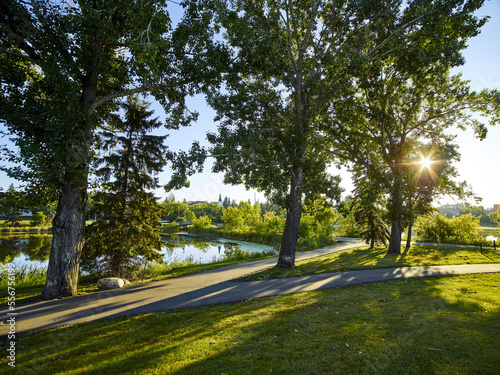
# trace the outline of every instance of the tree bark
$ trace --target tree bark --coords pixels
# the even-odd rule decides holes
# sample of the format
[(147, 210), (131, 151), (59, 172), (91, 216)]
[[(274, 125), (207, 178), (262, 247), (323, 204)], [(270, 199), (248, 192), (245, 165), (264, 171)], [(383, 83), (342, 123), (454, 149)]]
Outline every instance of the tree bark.
[(85, 218), (87, 198), (88, 176), (88, 167), (90, 160), (89, 150), (92, 139), (92, 124), (84, 114), (90, 115), (89, 109), (96, 98), (98, 73), (97, 68), (100, 57), (98, 52), (89, 72), (82, 79), (82, 92), (80, 100), (82, 115), (81, 132), (82, 130), (81, 143), (74, 152), (73, 157), (81, 162), (78, 167), (74, 165), (66, 166), (67, 173), (64, 177), (64, 184), (59, 196), (57, 211), (52, 223), (52, 230), (53, 236), (45, 287), (41, 295), (44, 300), (76, 295), (77, 291), (80, 259), (85, 237)]
[(402, 176), (400, 171), (396, 171), (395, 176), (392, 192), (392, 222), (390, 239), (389, 244), (388, 253), (401, 254), (401, 241), (403, 225), (402, 220), (403, 222), (403, 194), (402, 190), (403, 186), (403, 181)]
[(408, 229), (406, 245), (406, 249), (409, 249), (411, 245), (412, 235), (412, 220), (409, 221)]
[(375, 245), (375, 229), (373, 227), (373, 223), (371, 223), (370, 238), (370, 244), (369, 249), (374, 249)]
[(87, 196), (87, 192), (86, 187), (76, 186), (66, 183), (59, 197), (57, 212), (52, 223), (52, 230), (53, 236), (49, 262), (45, 287), (42, 292), (42, 298), (49, 299), (76, 295), (78, 279), (80, 257), (84, 242), (85, 218), (85, 211)]
[(402, 224), (401, 220), (396, 220), (392, 222), (391, 231), (390, 241), (389, 244), (388, 253), (399, 254), (401, 254), (401, 246), (402, 228)]
[(287, 213), (285, 225), (278, 261), (275, 267), (282, 268), (295, 268), (295, 255), (299, 233), (299, 229), (302, 211), (302, 194), (303, 172), (303, 165), (293, 167), (293, 175), (291, 179), (290, 192), (287, 201)]

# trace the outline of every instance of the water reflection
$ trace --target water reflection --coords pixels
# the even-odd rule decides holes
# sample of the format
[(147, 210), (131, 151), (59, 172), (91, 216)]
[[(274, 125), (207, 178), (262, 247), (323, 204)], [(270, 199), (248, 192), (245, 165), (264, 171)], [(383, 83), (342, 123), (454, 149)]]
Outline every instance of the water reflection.
[(4, 264), (12, 262), (17, 265), (26, 264), (31, 264), (39, 266), (46, 266), (50, 254), (51, 236), (47, 235), (31, 235), (26, 237), (18, 236), (6, 236), (0, 237), (0, 263)]
[(271, 246), (241, 241), (237, 241), (222, 239), (208, 239), (190, 235), (186, 233), (176, 233), (163, 236), (164, 246), (163, 250), (165, 254), (164, 261), (168, 263), (189, 261), (202, 263), (206, 263), (215, 261), (230, 257), (239, 252), (260, 252), (272, 250)]
[[(164, 261), (168, 263), (190, 261), (194, 262), (207, 263), (233, 256), (239, 252), (260, 252), (272, 250), (271, 246), (242, 241), (236, 241), (224, 239), (206, 239), (184, 233), (162, 235), (163, 245)], [(40, 267), (46, 267), (48, 262), (52, 237), (49, 235), (27, 235), (25, 236), (4, 236), (0, 237), (0, 264), (6, 264), (11, 262), (18, 266), (22, 265)]]

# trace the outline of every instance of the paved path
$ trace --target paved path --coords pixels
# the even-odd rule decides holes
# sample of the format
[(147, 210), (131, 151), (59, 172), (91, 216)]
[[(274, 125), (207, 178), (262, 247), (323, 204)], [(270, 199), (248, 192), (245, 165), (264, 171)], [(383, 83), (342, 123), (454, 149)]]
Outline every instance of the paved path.
[[(114, 317), (124, 316), (241, 301), (250, 299), (365, 283), (411, 277), (419, 277), (488, 272), (500, 272), (500, 264), (489, 264), (450, 266), (404, 267), (330, 273), (292, 278), (247, 282), (237, 282), (233, 280), (242, 276), (274, 266), (277, 258), (270, 258), (216, 269), (175, 279), (170, 279), (133, 286), (117, 290), (96, 293), (58, 300), (37, 302), (16, 306), (16, 333), (26, 332)], [(355, 240), (348, 241), (325, 248), (298, 254), (297, 261), (357, 247), (362, 243)], [(0, 342), (5, 339), (9, 328), (7, 311), (5, 307), (0, 312), (0, 316), (5, 324), (0, 326)]]

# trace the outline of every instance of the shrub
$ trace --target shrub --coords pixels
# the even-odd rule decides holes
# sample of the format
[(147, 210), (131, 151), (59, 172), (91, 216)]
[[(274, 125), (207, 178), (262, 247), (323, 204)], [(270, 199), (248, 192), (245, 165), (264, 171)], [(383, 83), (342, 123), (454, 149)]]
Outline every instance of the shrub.
[(223, 212), (222, 221), (224, 222), (225, 226), (228, 231), (241, 232), (247, 232), (256, 227), (261, 223), (261, 207), (257, 204), (253, 206), (246, 202), (244, 202), (238, 207), (229, 207)]
[(482, 237), (480, 234), (480, 223), (478, 218), (470, 214), (449, 218), (445, 216), (434, 213), (432, 214), (418, 218), (416, 222), (415, 228), (418, 238), (422, 241), (459, 244), (472, 244), (482, 242)]
[[(225, 209), (222, 218), (225, 226), (224, 231), (219, 232), (222, 237), (229, 238), (237, 238), (241, 240), (260, 242), (264, 242), (272, 245), (278, 247), (285, 227), (286, 215), (283, 209), (278, 216), (275, 211), (269, 211), (261, 215), (261, 207), (257, 204), (252, 206), (244, 201), (239, 207), (229, 207)], [(338, 216), (330, 205), (326, 202), (322, 200), (305, 205), (301, 219), (299, 231), (298, 250), (307, 250), (331, 244), (333, 240), (333, 224), (337, 219)]]
[(32, 215), (32, 218), (30, 222), (30, 226), (33, 227), (39, 227), (44, 226), (47, 222), (47, 217), (44, 213), (40, 212), (36, 212), (36, 213)]
[(192, 222), (192, 228), (201, 229), (210, 228), (214, 228), (217, 226), (212, 225), (211, 222), (212, 221), (211, 218), (205, 215), (204, 215), (197, 218), (195, 218)]
[(270, 235), (273, 236), (282, 234), (284, 230), (285, 220), (285, 216), (283, 215), (277, 216), (274, 211), (269, 211), (264, 214), (263, 221), (257, 225), (257, 233), (260, 235), (266, 236)]
[(317, 200), (304, 205), (303, 213), (301, 219), (299, 230), (298, 248), (301, 250), (306, 249), (311, 249), (316, 248), (330, 244), (333, 240), (333, 225), (337, 220), (339, 215), (334, 210), (325, 200)]
[(356, 222), (353, 212), (349, 212), (345, 214), (339, 214), (339, 216), (335, 223), (335, 227), (338, 236), (347, 237), (360, 237), (362, 230)]

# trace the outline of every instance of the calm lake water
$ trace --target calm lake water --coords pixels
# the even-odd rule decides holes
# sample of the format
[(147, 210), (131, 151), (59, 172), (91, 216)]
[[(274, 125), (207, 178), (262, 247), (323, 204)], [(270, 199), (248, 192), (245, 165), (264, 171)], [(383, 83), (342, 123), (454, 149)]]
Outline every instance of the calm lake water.
[[(272, 246), (242, 241), (224, 239), (220, 238), (211, 240), (204, 239), (185, 233), (176, 233), (162, 236), (164, 244), (162, 251), (164, 254), (164, 261), (167, 263), (189, 261), (200, 263), (209, 263), (216, 260), (220, 260), (234, 252), (240, 250), (244, 252), (261, 252), (271, 250)], [(38, 268), (47, 266), (50, 252), (51, 239), (51, 235), (30, 235), (28, 236), (3, 236), (0, 240), (0, 264), (6, 264), (11, 262), (18, 266), (30, 266)]]

